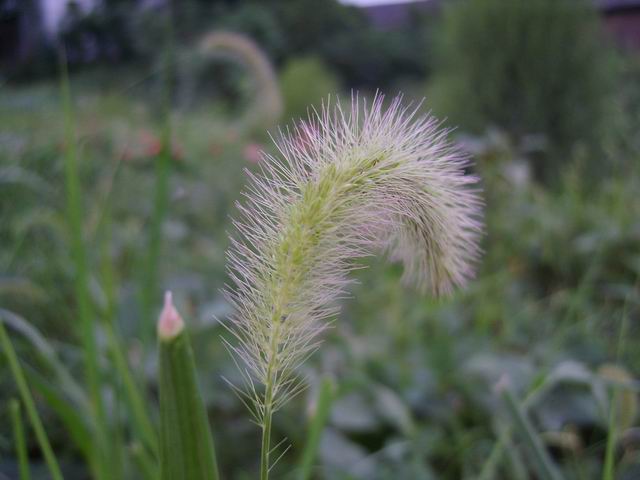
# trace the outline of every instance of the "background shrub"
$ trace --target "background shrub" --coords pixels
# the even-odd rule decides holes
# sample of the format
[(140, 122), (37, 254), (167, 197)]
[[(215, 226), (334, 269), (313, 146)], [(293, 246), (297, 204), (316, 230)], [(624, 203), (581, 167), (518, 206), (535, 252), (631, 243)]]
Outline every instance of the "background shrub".
[(601, 133), (608, 90), (610, 85), (610, 66), (596, 14), (590, 2), (565, 0), (478, 0), (457, 2), (445, 9), (441, 36), (437, 45), (437, 59), (440, 69), (434, 82), (430, 97), (451, 120), (464, 128), (477, 131), (488, 124), (493, 124), (517, 136), (528, 134), (544, 134), (553, 146), (563, 148), (572, 146), (578, 141), (594, 142)]
[(285, 105), (286, 119), (304, 117), (310, 104), (318, 105), (323, 98), (330, 94), (334, 95), (338, 93), (340, 88), (337, 76), (317, 57), (304, 57), (290, 60), (284, 68), (280, 77), (280, 82)]

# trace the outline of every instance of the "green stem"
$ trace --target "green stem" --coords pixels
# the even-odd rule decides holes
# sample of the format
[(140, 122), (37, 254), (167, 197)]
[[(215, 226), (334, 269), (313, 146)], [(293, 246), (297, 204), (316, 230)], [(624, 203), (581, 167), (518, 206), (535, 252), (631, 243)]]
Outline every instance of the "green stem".
[(125, 397), (131, 411), (133, 423), (146, 447), (156, 456), (158, 452), (157, 433), (150, 419), (148, 409), (145, 405), (142, 393), (137, 385), (131, 372), (121, 346), (111, 323), (107, 323), (105, 326), (108, 341), (114, 365), (123, 383)]
[(538, 435), (511, 390), (509, 386), (503, 386), (501, 392), (504, 402), (517, 430), (519, 430), (522, 438), (526, 443), (532, 456), (533, 464), (542, 480), (562, 480), (563, 478), (558, 471), (543, 445)]
[(139, 443), (135, 443), (131, 448), (131, 455), (140, 472), (141, 472), (143, 480), (156, 480), (159, 478), (157, 466), (149, 457), (143, 445)]
[(334, 384), (329, 378), (325, 378), (321, 383), (318, 396), (316, 403), (316, 411), (310, 425), (307, 441), (300, 464), (299, 480), (307, 480), (311, 478), (313, 464), (318, 452), (321, 436), (329, 416), (330, 411), (334, 396)]
[[(619, 387), (613, 386), (611, 395), (609, 416), (608, 423), (608, 429), (602, 478), (605, 480), (613, 480), (615, 477), (615, 449), (618, 438), (617, 409), (620, 392)], [(616, 356), (616, 363), (619, 364), (624, 353), (628, 322), (627, 310), (629, 298), (627, 296), (623, 310), (622, 318), (618, 338)]]
[(18, 457), (19, 462), (20, 480), (30, 480), (30, 474), (26, 444), (24, 428), (21, 412), (20, 405), (17, 399), (12, 399), (10, 402), (10, 408), (16, 452)]
[(171, 14), (171, 2), (169, 2), (165, 28), (164, 75), (162, 90), (162, 106), (163, 124), (161, 138), (161, 150), (155, 160), (155, 186), (153, 210), (150, 226), (147, 253), (144, 259), (144, 267), (142, 271), (142, 283), (141, 294), (142, 312), (141, 335), (144, 345), (148, 345), (152, 331), (153, 319), (158, 291), (158, 279), (159, 261), (162, 248), (162, 230), (169, 207), (169, 183), (172, 152), (171, 139), (172, 134), (171, 115), (171, 83), (173, 76), (174, 61), (173, 54), (173, 30)]
[(106, 416), (102, 396), (100, 390), (100, 378), (97, 343), (95, 333), (95, 326), (88, 288), (89, 280), (86, 251), (83, 239), (82, 228), (82, 203), (75, 134), (75, 126), (65, 53), (61, 49), (60, 60), (61, 79), (60, 87), (63, 104), (66, 149), (64, 157), (66, 194), (67, 198), (67, 216), (71, 241), (71, 251), (75, 269), (75, 292), (78, 305), (78, 315), (80, 320), (83, 349), (85, 378), (87, 383), (93, 411), (96, 421), (97, 440), (96, 445), (100, 466), (96, 475), (103, 479), (107, 471), (108, 445), (105, 439), (106, 435)]
[(612, 397), (610, 400), (611, 403), (608, 422), (609, 426), (606, 443), (605, 457), (603, 469), (603, 480), (614, 480), (615, 476), (615, 449), (617, 438), (617, 428), (616, 419), (617, 411), (616, 407), (619, 400), (618, 399), (619, 392), (617, 388), (613, 386), (613, 392)]
[[(101, 240), (102, 276), (102, 281), (106, 299), (106, 304), (104, 314), (104, 327), (106, 335), (108, 348), (115, 368), (124, 388), (125, 399), (129, 408), (136, 433), (156, 458), (158, 454), (157, 435), (150, 418), (149, 411), (145, 405), (144, 393), (136, 382), (130, 368), (125, 355), (123, 346), (118, 337), (115, 324), (116, 310), (116, 281), (110, 251), (110, 243), (112, 235), (111, 188), (109, 188), (102, 211), (102, 215), (97, 232)], [(139, 455), (149, 455), (146, 450)]]
[(496, 473), (504, 450), (508, 439), (510, 438), (511, 432), (511, 428), (507, 427), (500, 433), (498, 440), (493, 447), (476, 480), (490, 480), (496, 477)]
[[(272, 416), (271, 405), (266, 405), (265, 410), (262, 428), (262, 438), (260, 470), (260, 480), (268, 480), (270, 464), (270, 447)], [(265, 394), (265, 401), (267, 398)]]
[(260, 480), (268, 480), (270, 467), (270, 457), (271, 433), (273, 410), (273, 388), (275, 368), (279, 338), (280, 324), (280, 314), (277, 310), (271, 319), (275, 324), (275, 328), (271, 331), (269, 362), (267, 370), (267, 376), (265, 384), (264, 404), (264, 408), (262, 426), (262, 439), (260, 469)]
[(24, 373), (21, 367), (14, 349), (10, 341), (3, 323), (0, 321), (0, 343), (7, 359), (23, 403), (26, 409), (27, 415), (31, 424), (53, 480), (64, 480), (56, 458), (47, 436), (41, 420), (38, 413), (32, 396), (27, 384)]

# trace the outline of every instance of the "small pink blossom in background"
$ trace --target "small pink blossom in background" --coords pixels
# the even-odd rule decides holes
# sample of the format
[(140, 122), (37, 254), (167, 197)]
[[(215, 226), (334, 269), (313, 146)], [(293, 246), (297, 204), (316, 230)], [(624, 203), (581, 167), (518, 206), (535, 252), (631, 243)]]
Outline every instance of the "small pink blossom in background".
[(171, 143), (172, 150), (172, 154), (171, 156), (173, 160), (179, 161), (183, 161), (185, 156), (183, 146), (174, 139)]
[(138, 134), (138, 138), (139, 144), (143, 150), (144, 156), (155, 156), (161, 153), (162, 145), (160, 138), (152, 132), (148, 130), (144, 130)]
[(252, 142), (245, 145), (243, 149), (243, 156), (248, 162), (256, 164), (260, 162), (261, 158), (261, 152), (263, 151), (263, 147), (260, 143)]
[[(162, 152), (162, 141), (159, 135), (148, 129), (142, 129), (134, 134), (134, 138), (130, 139), (122, 154), (122, 158), (126, 161), (135, 161), (157, 156)], [(184, 160), (184, 149), (174, 138), (171, 143), (171, 157), (175, 160)]]

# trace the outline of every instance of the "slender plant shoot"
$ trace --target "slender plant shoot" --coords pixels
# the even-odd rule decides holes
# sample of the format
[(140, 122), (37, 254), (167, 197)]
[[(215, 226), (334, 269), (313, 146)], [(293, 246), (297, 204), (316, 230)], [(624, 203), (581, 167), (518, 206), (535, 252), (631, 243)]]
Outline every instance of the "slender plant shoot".
[(378, 251), (388, 251), (391, 258), (405, 264), (405, 278), (436, 295), (446, 294), (470, 280), (479, 252), (478, 241), (482, 227), (480, 198), (474, 186), (478, 178), (467, 174), (468, 158), (449, 142), (439, 122), (430, 115), (417, 117), (417, 108), (402, 107), (399, 97), (384, 109), (382, 96), (378, 94), (370, 105), (354, 96), (349, 111), (327, 105), (292, 130), (282, 131), (276, 142), (280, 159), (264, 154), (261, 175), (248, 174), (252, 179), (243, 205), (238, 205), (242, 218), (234, 223), (239, 233), (228, 254), (230, 275), (236, 286), (225, 291), (235, 309), (230, 328), (237, 341), (226, 344), (242, 366), (243, 385), (235, 386), (262, 429), (261, 480), (269, 478), (272, 415), (303, 387), (294, 371), (318, 347), (319, 336), (338, 309), (336, 300), (344, 294), (355, 259)]
[(173, 305), (171, 292), (165, 292), (165, 304), (157, 324), (159, 351), (160, 433), (160, 480), (218, 480), (219, 477), (214, 445), (206, 409), (199, 390), (193, 354), (183, 319)]

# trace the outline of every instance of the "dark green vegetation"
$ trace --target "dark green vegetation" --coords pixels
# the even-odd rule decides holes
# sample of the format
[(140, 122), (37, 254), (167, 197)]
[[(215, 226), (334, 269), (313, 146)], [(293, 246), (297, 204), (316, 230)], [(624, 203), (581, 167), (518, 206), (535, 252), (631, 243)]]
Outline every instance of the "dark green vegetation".
[(613, 58), (608, 55), (607, 40), (600, 27), (600, 19), (587, 0), (515, 0), (508, 2), (497, 0), (477, 0), (448, 6), (444, 12), (442, 34), (437, 40), (439, 63), (432, 90), (436, 105), (448, 115), (452, 124), (480, 132), (490, 123), (520, 138), (525, 135), (542, 134), (549, 140), (550, 145), (564, 152), (578, 140), (595, 149), (601, 143), (605, 132), (602, 128), (609, 119), (607, 96), (611, 89), (616, 66)]
[[(274, 419), (274, 438), (287, 438), (292, 447), (274, 468), (273, 479), (299, 474), (304, 478), (351, 479), (523, 480), (561, 475), (568, 480), (631, 480), (640, 477), (637, 406), (640, 371), (640, 167), (638, 61), (604, 52), (622, 78), (603, 96), (609, 121), (595, 113), (577, 112), (565, 97), (551, 101), (539, 81), (522, 83), (523, 101), (536, 112), (487, 99), (484, 88), (472, 90), (492, 107), (480, 115), (468, 98), (453, 96), (456, 112), (473, 108), (476, 137), (457, 130), (456, 136), (474, 156), (486, 199), (485, 253), (476, 282), (453, 298), (436, 301), (400, 285), (401, 270), (374, 259), (360, 272), (338, 322), (303, 371), (311, 386)], [(109, 467), (107, 478), (153, 478), (157, 470), (158, 360), (152, 322), (160, 310), (163, 290), (171, 288), (190, 332), (202, 392), (211, 420), (222, 478), (255, 479), (259, 461), (260, 432), (222, 376), (234, 381), (239, 373), (219, 340), (229, 308), (218, 291), (226, 281), (224, 253), (228, 245), (229, 217), (245, 181), (242, 169), (258, 169), (257, 149), (273, 150), (264, 132), (246, 131), (229, 120), (233, 113), (203, 99), (197, 109), (175, 109), (167, 123), (154, 79), (131, 67), (113, 74), (94, 70), (72, 75), (67, 117), (57, 78), (27, 85), (3, 86), (0, 92), (0, 313), (65, 478), (85, 478)], [(40, 431), (31, 428), (32, 406), (14, 382), (3, 336), (0, 363), (0, 473), (12, 478), (29, 469), (33, 478), (43, 478), (51, 459)], [(304, 31), (291, 30), (289, 38), (279, 40), (295, 60), (276, 53), (287, 115), (297, 115), (345, 77), (324, 53), (312, 52)], [(559, 89), (594, 100), (600, 93), (580, 81), (602, 71), (558, 72)], [(219, 21), (251, 26), (241, 15), (258, 19), (272, 35), (268, 22), (288, 20), (251, 1), (244, 11)], [(549, 127), (547, 148), (526, 138), (551, 111), (563, 128)], [(542, 50), (523, 50), (505, 36), (497, 53), (549, 58)], [(444, 38), (452, 38), (475, 31), (445, 27)], [(485, 9), (465, 21), (488, 15), (496, 1), (482, 0)], [(95, 330), (96, 344), (88, 348), (84, 328)], [(419, 91), (425, 80), (421, 76), (409, 91)], [(489, 124), (502, 126), (508, 133), (488, 129)], [(591, 122), (604, 132), (589, 134)], [(268, 21), (250, 9), (275, 16)], [(452, 72), (444, 68), (428, 81)], [(593, 28), (591, 13), (584, 13), (589, 28)]]

